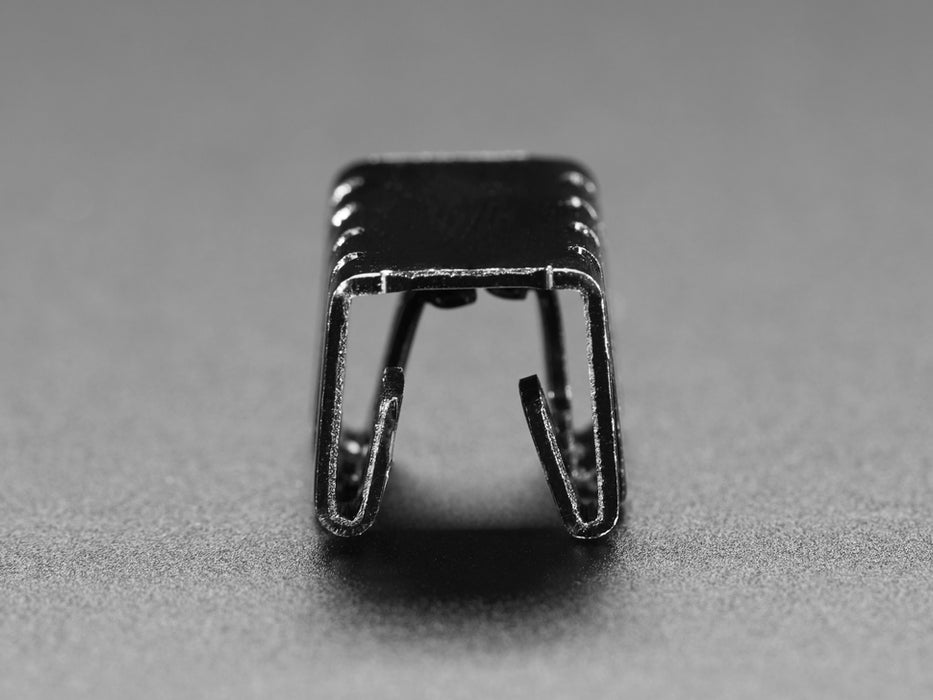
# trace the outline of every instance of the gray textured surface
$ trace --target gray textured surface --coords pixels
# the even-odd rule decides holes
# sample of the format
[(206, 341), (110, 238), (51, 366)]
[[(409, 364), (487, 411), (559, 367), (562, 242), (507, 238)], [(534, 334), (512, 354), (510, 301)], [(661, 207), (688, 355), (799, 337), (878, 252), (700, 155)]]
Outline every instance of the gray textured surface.
[[(0, 20), (0, 696), (17, 697), (348, 695), (407, 697), (434, 690), (450, 697), (570, 695), (585, 691), (636, 696), (925, 696), (933, 693), (933, 327), (931, 323), (933, 183), (933, 5), (927, 2), (639, 3), (546, 7), (541, 3), (469, 3), (469, 8), (302, 3), (38, 3), (3, 0)], [(338, 547), (311, 525), (308, 404), (317, 345), (325, 185), (342, 162), (369, 151), (526, 147), (578, 157), (594, 168), (603, 186), (631, 495), (625, 528), (601, 547), (577, 547), (562, 536), (522, 422), (515, 383), (539, 362), (532, 308), (490, 299), (466, 310), (428, 314), (416, 345), (383, 522), (367, 543)], [(354, 307), (359, 362), (381, 340), (383, 304)], [(349, 388), (362, 406), (372, 385), (364, 370)]]

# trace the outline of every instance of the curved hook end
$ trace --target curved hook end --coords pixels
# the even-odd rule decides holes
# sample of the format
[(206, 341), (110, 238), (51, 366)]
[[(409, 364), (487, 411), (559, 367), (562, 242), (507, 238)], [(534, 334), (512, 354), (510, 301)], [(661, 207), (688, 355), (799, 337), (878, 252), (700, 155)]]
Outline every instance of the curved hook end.
[(572, 536), (581, 539), (594, 539), (607, 534), (615, 524), (618, 514), (606, 513), (603, 508), (602, 485), (595, 466), (587, 466), (572, 470), (568, 468), (565, 457), (561, 450), (546, 394), (537, 375), (532, 375), (519, 380), (519, 392), (525, 416), (533, 442), (553, 497), (566, 527)]
[(392, 462), (395, 435), (397, 428), (404, 388), (404, 370), (398, 366), (385, 368), (381, 380), (379, 396), (373, 428), (368, 440), (354, 440), (350, 438), (342, 445), (336, 478), (335, 490), (327, 511), (319, 514), (318, 518), (323, 527), (335, 535), (347, 537), (361, 534), (371, 527), (375, 520), (386, 485)]

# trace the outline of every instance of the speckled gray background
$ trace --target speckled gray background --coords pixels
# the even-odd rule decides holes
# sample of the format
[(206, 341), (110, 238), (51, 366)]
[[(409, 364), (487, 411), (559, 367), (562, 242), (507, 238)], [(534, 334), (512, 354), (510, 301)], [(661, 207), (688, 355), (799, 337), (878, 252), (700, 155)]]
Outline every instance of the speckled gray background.
[[(933, 82), (933, 5), (929, 2), (471, 2), (443, 8), (436, 3), (2, 1), (0, 21), (0, 696), (68, 697), (483, 697), (930, 697), (933, 692)], [(624, 528), (602, 546), (575, 546), (562, 533), (522, 420), (515, 382), (540, 364), (533, 307), (489, 298), (461, 311), (428, 311), (416, 344), (383, 519), (367, 541), (340, 547), (314, 528), (310, 506), (309, 401), (317, 353), (326, 187), (339, 165), (369, 151), (518, 148), (580, 157), (601, 179), (631, 494)], [(352, 399), (365, 405), (389, 306), (378, 299), (354, 306)]]

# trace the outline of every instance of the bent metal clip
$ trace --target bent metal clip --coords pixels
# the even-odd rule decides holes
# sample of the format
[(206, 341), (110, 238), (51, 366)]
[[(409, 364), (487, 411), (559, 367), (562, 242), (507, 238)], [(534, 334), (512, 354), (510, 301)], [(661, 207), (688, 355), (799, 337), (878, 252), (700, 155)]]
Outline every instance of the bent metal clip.
[[(592, 539), (605, 535), (615, 526), (626, 491), (617, 396), (601, 248), (601, 232), (594, 179), (584, 167), (569, 160), (493, 154), (375, 158), (349, 166), (335, 179), (328, 245), (331, 264), (325, 301), (315, 447), (315, 505), (319, 522), (328, 532), (345, 537), (360, 535), (374, 524), (392, 463), (394, 437), (401, 414), (405, 367), (419, 319), (426, 305), (449, 310), (475, 301), (480, 288), (505, 299), (537, 298), (544, 344), (546, 390), (536, 374), (519, 380), (518, 392), (533, 444), (563, 522), (573, 538)], [(341, 426), (350, 302), (355, 295), (398, 294), (399, 300), (372, 411), (372, 424), (366, 432), (350, 431)], [(579, 432), (573, 428), (558, 289), (578, 290), (584, 301), (592, 424)]]

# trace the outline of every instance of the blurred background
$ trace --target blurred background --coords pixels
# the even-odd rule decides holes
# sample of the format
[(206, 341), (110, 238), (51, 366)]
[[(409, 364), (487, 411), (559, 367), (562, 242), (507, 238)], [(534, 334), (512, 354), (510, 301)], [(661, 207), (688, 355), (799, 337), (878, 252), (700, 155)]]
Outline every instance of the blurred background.
[[(0, 692), (4, 697), (255, 696), (269, 695), (507, 697), (627, 693), (666, 697), (816, 694), (839, 697), (922, 696), (933, 692), (933, 278), (933, 42), (933, 4), (926, 2), (347, 2), (26, 2), (2, 0), (0, 23)], [(377, 151), (520, 149), (579, 158), (600, 182), (630, 493), (625, 523), (598, 546), (576, 546), (562, 533), (521, 415), (516, 380), (540, 367), (540, 341), (531, 304), (485, 298), (461, 311), (428, 311), (418, 334), (382, 519), (364, 543), (336, 544), (314, 526), (310, 497), (310, 407), (320, 333), (328, 186), (344, 162)], [(349, 393), (352, 405), (366, 405), (392, 304), (377, 298), (353, 304)], [(577, 397), (585, 397), (578, 308), (566, 311), (575, 340)]]

